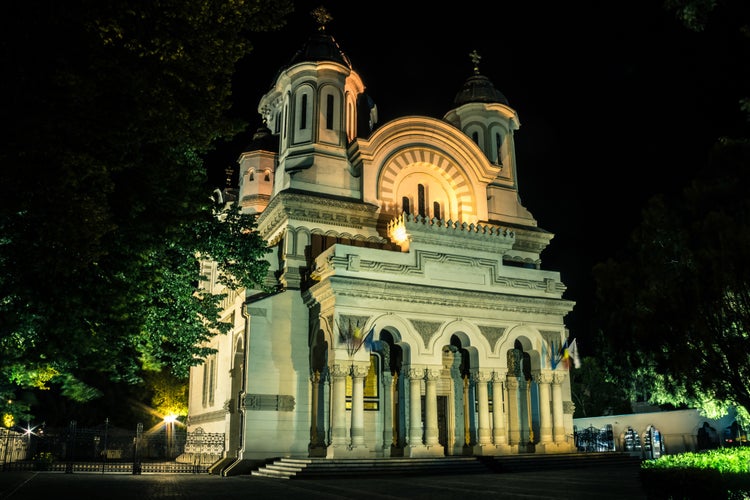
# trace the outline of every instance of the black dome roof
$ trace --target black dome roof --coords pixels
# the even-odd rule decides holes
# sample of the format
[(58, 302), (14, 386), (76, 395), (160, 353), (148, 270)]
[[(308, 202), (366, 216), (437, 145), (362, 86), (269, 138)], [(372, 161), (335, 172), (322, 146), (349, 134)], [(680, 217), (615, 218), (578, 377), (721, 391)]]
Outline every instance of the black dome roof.
[(268, 127), (263, 123), (256, 131), (253, 135), (252, 140), (245, 149), (245, 151), (260, 151), (258, 150), (274, 152), (278, 150), (278, 138), (273, 135)]
[(312, 35), (303, 46), (293, 57), (287, 67), (303, 62), (333, 61), (345, 65), (351, 69), (352, 67), (350, 60), (343, 52), (334, 38), (323, 31), (318, 31)]
[(491, 81), (485, 76), (475, 72), (475, 74), (468, 78), (461, 89), (456, 95), (454, 101), (454, 106), (459, 106), (469, 103), (499, 103), (509, 105), (507, 98), (498, 90), (495, 87)]

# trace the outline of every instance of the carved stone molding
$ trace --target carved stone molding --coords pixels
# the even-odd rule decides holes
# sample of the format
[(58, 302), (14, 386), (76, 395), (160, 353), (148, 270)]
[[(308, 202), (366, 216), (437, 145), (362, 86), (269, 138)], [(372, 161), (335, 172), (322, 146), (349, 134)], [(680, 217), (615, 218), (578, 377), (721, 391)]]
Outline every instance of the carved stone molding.
[(247, 394), (244, 399), (244, 409), (252, 411), (280, 411), (289, 412), (294, 410), (295, 404), (294, 397), (290, 395), (256, 394)]
[(478, 328), (483, 336), (487, 339), (491, 349), (495, 349), (494, 348), (497, 342), (503, 335), (506, 329), (505, 327), (487, 326), (482, 325), (478, 325)]

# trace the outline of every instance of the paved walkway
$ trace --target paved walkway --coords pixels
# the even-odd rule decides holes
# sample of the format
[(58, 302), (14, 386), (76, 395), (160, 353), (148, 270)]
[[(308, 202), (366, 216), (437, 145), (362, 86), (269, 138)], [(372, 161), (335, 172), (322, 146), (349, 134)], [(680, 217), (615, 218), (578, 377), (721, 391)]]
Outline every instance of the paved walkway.
[(249, 499), (272, 499), (276, 500), (299, 499), (311, 500), (334, 499), (394, 499), (433, 500), (464, 499), (473, 497), (532, 500), (551, 499), (599, 500), (605, 498), (609, 500), (647, 499), (636, 468), (592, 467), (577, 469), (508, 473), (376, 478), (372, 477), (331, 479), (273, 479), (247, 475), (226, 477), (204, 474), (122, 474), (39, 472), (0, 472), (0, 500), (50, 499), (59, 500), (77, 499), (132, 500), (195, 499), (210, 500)]

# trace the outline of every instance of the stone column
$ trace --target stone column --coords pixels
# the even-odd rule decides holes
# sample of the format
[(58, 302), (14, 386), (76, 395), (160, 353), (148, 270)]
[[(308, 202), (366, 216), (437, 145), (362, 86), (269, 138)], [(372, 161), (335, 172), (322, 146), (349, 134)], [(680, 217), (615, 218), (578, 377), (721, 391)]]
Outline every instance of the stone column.
[(506, 384), (508, 392), (508, 404), (509, 444), (515, 446), (519, 446), (521, 439), (520, 425), (519, 400), (519, 380), (517, 376), (508, 375), (506, 378)]
[(564, 416), (563, 412), (562, 389), (561, 385), (564, 380), (565, 374), (561, 372), (556, 372), (553, 374), (552, 387), (552, 415), (554, 442), (557, 443), (561, 443), (565, 442)]
[(437, 393), (436, 384), (440, 374), (440, 371), (436, 369), (427, 369), (425, 379), (425, 443), (428, 447), (438, 445), (439, 443), (437, 409)]
[(321, 379), (320, 372), (316, 370), (310, 377), (311, 385), (311, 414), (310, 437), (310, 444), (311, 448), (318, 448), (321, 444), (321, 437), (319, 426), (319, 414), (320, 408), (319, 404), (320, 392), (320, 383)]
[(346, 378), (348, 374), (348, 368), (337, 364), (330, 367), (330, 374), (332, 378), (331, 415), (331, 446), (347, 446), (346, 417)]
[(387, 371), (381, 375), (383, 398), (382, 396), (383, 434), (383, 440), (382, 445), (384, 456), (389, 456), (394, 437), (394, 420), (393, 411), (394, 407), (393, 392), (393, 388), (394, 378), (391, 373)]
[(369, 370), (369, 366), (354, 364), (351, 369), (352, 383), (352, 400), (351, 423), (351, 448), (360, 447), (364, 445), (364, 380)]
[(491, 434), (489, 414), (488, 382), (490, 378), (489, 373), (478, 371), (472, 374), (473, 381), (475, 382), (477, 403), (478, 405), (478, 440), (477, 444), (480, 448), (491, 444)]
[(505, 408), (507, 397), (505, 393), (505, 389), (502, 382), (503, 379), (501, 373), (494, 372), (492, 377), (493, 391), (493, 441), (496, 446), (503, 446), (508, 444), (506, 421), (506, 408)]
[(424, 369), (418, 368), (410, 368), (408, 372), (410, 393), (409, 394), (410, 405), (409, 412), (409, 447), (422, 446), (421, 396), (421, 382), (424, 377)]
[(551, 413), (550, 384), (554, 378), (550, 372), (539, 372), (534, 374), (535, 381), (537, 382), (539, 390), (540, 427), (539, 445), (544, 445), (552, 442), (552, 426)]

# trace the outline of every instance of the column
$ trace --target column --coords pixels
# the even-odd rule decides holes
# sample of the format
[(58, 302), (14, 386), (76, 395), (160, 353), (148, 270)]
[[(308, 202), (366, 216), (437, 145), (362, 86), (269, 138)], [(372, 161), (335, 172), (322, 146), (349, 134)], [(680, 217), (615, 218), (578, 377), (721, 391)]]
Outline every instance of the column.
[(550, 389), (550, 384), (553, 379), (552, 374), (547, 372), (534, 373), (534, 377), (538, 385), (539, 391), (540, 425), (540, 430), (539, 443), (543, 445), (552, 442), (552, 427), (551, 412)]
[(507, 445), (506, 409), (505, 407), (507, 398), (502, 381), (502, 376), (499, 372), (494, 372), (492, 377), (493, 391), (493, 441), (496, 446), (503, 445)]
[(369, 366), (354, 364), (351, 369), (352, 383), (352, 401), (351, 424), (351, 447), (359, 447), (364, 445), (364, 380), (369, 370)]
[(508, 404), (509, 444), (517, 446), (521, 442), (520, 423), (520, 418), (518, 402), (519, 402), (519, 395), (518, 391), (519, 387), (519, 380), (517, 376), (508, 375), (506, 378), (506, 384), (508, 392)]
[(562, 393), (562, 389), (561, 385), (564, 380), (565, 374), (560, 372), (561, 373), (554, 373), (552, 383), (552, 415), (554, 443), (561, 443), (565, 442), (565, 435), (563, 409)]
[(436, 385), (441, 371), (434, 369), (427, 369), (425, 379), (425, 444), (428, 446), (434, 446), (439, 444), (437, 409), (437, 392)]
[(491, 435), (489, 415), (489, 408), (488, 383), (490, 377), (488, 373), (480, 371), (476, 371), (472, 376), (475, 383), (478, 408), (478, 443), (479, 447), (491, 444)]
[(393, 411), (394, 407), (393, 400), (393, 384), (394, 378), (390, 372), (386, 372), (381, 375), (382, 387), (382, 395), (383, 435), (383, 440), (382, 445), (384, 456), (389, 456), (394, 437), (394, 422)]
[(320, 372), (316, 370), (313, 373), (310, 378), (311, 384), (311, 414), (310, 439), (311, 447), (316, 447), (320, 446), (321, 440), (321, 436), (319, 432), (319, 412), (320, 382), (321, 379)]
[(346, 378), (348, 374), (347, 368), (337, 364), (330, 367), (330, 374), (332, 378), (331, 415), (331, 445), (336, 446), (343, 446), (347, 445), (346, 421)]
[(408, 371), (410, 394), (409, 395), (410, 400), (409, 417), (409, 446), (412, 447), (422, 445), (421, 398), (421, 382), (424, 376), (424, 369), (418, 368), (410, 368)]

